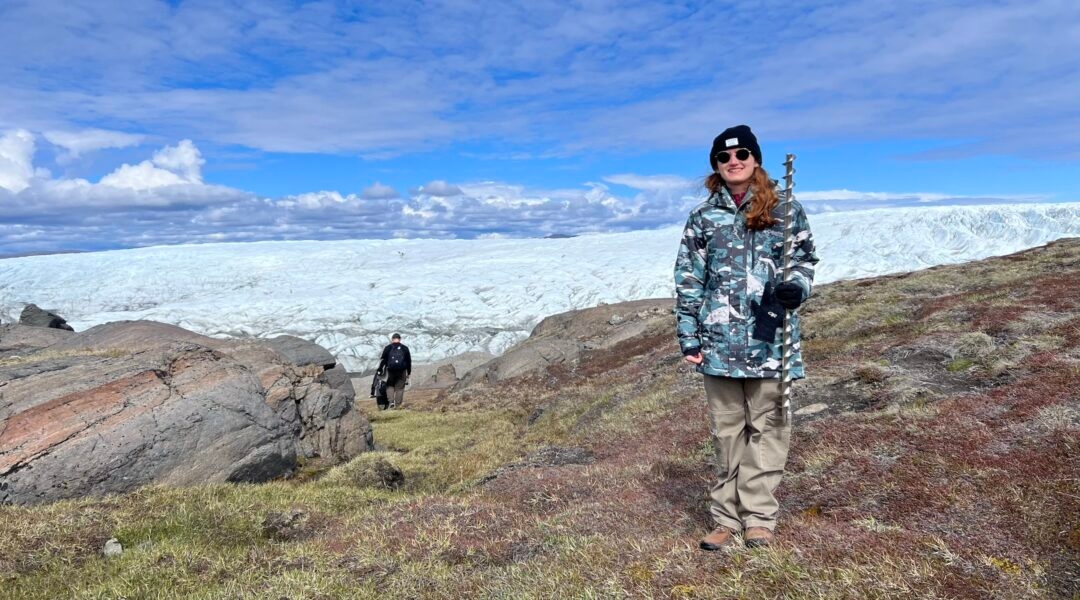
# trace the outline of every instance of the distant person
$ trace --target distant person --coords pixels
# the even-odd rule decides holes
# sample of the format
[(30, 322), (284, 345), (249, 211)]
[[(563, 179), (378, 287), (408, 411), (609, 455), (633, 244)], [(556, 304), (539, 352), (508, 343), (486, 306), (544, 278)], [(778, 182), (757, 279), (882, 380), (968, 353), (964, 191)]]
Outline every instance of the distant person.
[(411, 372), (411, 355), (408, 347), (401, 343), (401, 335), (395, 332), (391, 337), (391, 343), (383, 349), (376, 375), (385, 375), (387, 392), (390, 408), (401, 407), (403, 404), (404, 390)]
[[(817, 256), (805, 213), (795, 202), (793, 219), (795, 247), (792, 280), (782, 282), (784, 195), (763, 167), (759, 143), (748, 125), (731, 127), (715, 138), (708, 158), (712, 171), (704, 183), (710, 196), (689, 213), (675, 265), (677, 333), (684, 358), (702, 374), (718, 468), (718, 481), (712, 486), (710, 512), (716, 528), (699, 543), (704, 550), (718, 550), (737, 543), (740, 535), (748, 548), (767, 545), (773, 541), (779, 503), (773, 495), (782, 478), (792, 431), (781, 410), (780, 379), (784, 310), (793, 311), (810, 295)], [(798, 315), (791, 312), (794, 356), (790, 366), (793, 378), (805, 377), (800, 351)]]

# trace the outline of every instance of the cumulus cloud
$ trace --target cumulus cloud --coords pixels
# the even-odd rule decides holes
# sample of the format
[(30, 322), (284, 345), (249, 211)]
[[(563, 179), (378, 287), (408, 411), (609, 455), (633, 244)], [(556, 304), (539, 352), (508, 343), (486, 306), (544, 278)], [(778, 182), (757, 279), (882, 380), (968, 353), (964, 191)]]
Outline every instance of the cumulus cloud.
[(534, 237), (604, 231), (620, 231), (666, 225), (683, 218), (686, 207), (671, 201), (670, 194), (643, 190), (632, 198), (615, 194), (604, 184), (588, 184), (578, 187), (540, 189), (500, 182), (452, 182), (435, 179), (402, 198), (389, 186), (374, 184), (358, 195), (326, 190), (267, 199), (245, 191), (204, 183), (201, 172), (203, 158), (190, 139), (159, 150), (149, 159), (136, 164), (124, 164), (95, 183), (82, 179), (52, 179), (33, 176), (33, 135), (21, 133), (6, 136), (3, 155), (18, 166), (7, 179), (19, 183), (0, 190), (0, 201), (7, 209), (0, 223), (0, 241), (9, 253), (220, 241), (249, 241), (279, 239), (416, 238)]
[(29, 187), (30, 181), (34, 174), (33, 161), (35, 146), (34, 136), (30, 132), (23, 130), (16, 130), (0, 137), (0, 188), (15, 192), (19, 192)]
[(149, 160), (133, 166), (125, 164), (95, 183), (79, 178), (52, 178), (48, 172), (33, 166), (35, 135), (25, 131), (16, 131), (0, 138), (0, 202), (4, 207), (0, 222), (6, 223), (0, 234), (0, 245), (15, 251), (46, 251), (155, 244), (177, 239), (187, 224), (201, 212), (248, 201), (254, 196), (246, 191), (202, 183), (200, 171), (202, 160), (197, 148), (189, 140), (161, 149)]
[[(327, 190), (270, 198), (202, 181), (202, 154), (190, 139), (158, 150), (149, 159), (133, 165), (125, 163), (95, 184), (84, 179), (54, 179), (33, 166), (34, 135), (18, 130), (0, 139), (0, 244), (7, 253), (97, 249), (183, 243), (305, 239), (542, 237), (625, 231), (667, 226), (683, 222), (690, 208), (703, 198), (698, 184), (676, 176), (625, 173), (603, 177), (603, 183), (586, 183), (579, 186), (540, 188), (498, 181), (462, 182), (433, 180), (403, 198), (386, 185), (374, 184), (358, 194)], [(985, 204), (993, 199), (961, 198), (940, 194), (897, 194), (835, 190), (803, 192), (799, 197), (810, 212), (941, 202)], [(630, 194), (614, 191), (612, 185), (632, 188)]]
[(167, 186), (202, 183), (201, 168), (205, 161), (191, 140), (184, 139), (177, 146), (164, 148), (154, 154), (153, 158), (135, 165), (124, 164), (115, 171), (103, 177), (99, 182), (103, 185), (134, 190), (143, 190)]

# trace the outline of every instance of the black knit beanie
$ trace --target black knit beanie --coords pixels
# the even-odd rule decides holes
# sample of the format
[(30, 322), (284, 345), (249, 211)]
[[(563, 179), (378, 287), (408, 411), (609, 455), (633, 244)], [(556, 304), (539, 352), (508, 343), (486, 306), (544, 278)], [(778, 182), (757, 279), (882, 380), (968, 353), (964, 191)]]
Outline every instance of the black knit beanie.
[(717, 166), (717, 156), (720, 152), (737, 148), (746, 148), (755, 157), (759, 165), (763, 164), (761, 150), (757, 140), (749, 126), (745, 125), (738, 125), (725, 130), (715, 138), (709, 155), (710, 167), (715, 171)]

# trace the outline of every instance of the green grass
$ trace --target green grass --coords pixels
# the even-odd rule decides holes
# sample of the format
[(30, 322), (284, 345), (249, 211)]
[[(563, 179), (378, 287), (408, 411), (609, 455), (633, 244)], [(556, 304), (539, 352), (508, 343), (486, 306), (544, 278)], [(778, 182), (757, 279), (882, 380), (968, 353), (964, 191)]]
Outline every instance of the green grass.
[[(405, 410), (372, 415), (379, 441), (394, 450), (364, 455), (349, 464), (333, 468), (320, 479), (303, 483), (279, 482), (255, 486), (222, 484), (183, 488), (147, 487), (131, 494), (99, 500), (67, 501), (40, 507), (0, 507), (0, 598), (233, 598), (365, 598), (388, 597), (377, 585), (358, 585), (356, 577), (338, 563), (345, 559), (350, 565), (381, 565), (386, 558), (367, 537), (391, 539), (380, 515), (392, 507), (419, 502), (433, 493), (452, 494), (522, 453), (517, 427), (501, 413), (462, 414), (416, 413)], [(350, 473), (376, 458), (387, 459), (404, 472), (406, 486), (399, 490), (357, 485)], [(434, 575), (455, 579), (439, 562), (413, 564), (398, 551), (392, 579), (399, 580), (414, 570), (429, 579)], [(268, 536), (265, 525), (271, 516), (296, 512), (304, 515), (295, 532)], [(106, 539), (116, 537), (126, 549), (121, 557), (106, 559), (100, 553)], [(395, 583), (405, 598), (412, 593), (411, 584)], [(335, 550), (326, 549), (327, 541), (334, 541)]]
[(975, 363), (970, 359), (962, 357), (953, 360), (946, 366), (946, 370), (953, 373), (963, 371), (972, 367)]
[(407, 489), (415, 491), (436, 492), (465, 487), (501, 465), (511, 462), (525, 453), (527, 447), (520, 443), (521, 428), (514, 413), (510, 411), (486, 411), (474, 413), (450, 412), (443, 413), (398, 410), (378, 412), (370, 416), (378, 434), (376, 442), (397, 455), (390, 461), (404, 472)]

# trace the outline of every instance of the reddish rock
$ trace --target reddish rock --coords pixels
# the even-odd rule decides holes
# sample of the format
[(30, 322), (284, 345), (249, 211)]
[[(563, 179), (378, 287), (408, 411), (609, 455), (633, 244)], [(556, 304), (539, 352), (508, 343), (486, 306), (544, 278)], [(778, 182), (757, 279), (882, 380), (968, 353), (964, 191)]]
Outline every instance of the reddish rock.
[[(183, 485), (220, 481), (257, 482), (289, 475), (297, 466), (298, 457), (317, 458), (329, 463), (347, 460), (372, 447), (370, 423), (352, 406), (355, 394), (348, 378), (319, 364), (296, 365), (280, 352), (255, 340), (217, 340), (162, 323), (121, 321), (59, 338), (43, 338), (24, 334), (17, 325), (0, 328), (0, 412), (0, 501), (28, 504), (81, 496), (124, 492), (149, 483)], [(30, 344), (36, 340), (50, 343), (35, 350)]]

